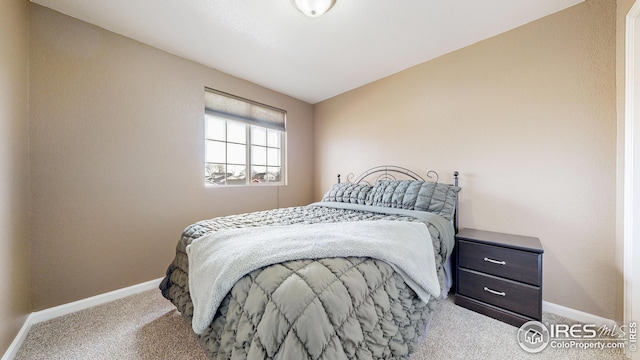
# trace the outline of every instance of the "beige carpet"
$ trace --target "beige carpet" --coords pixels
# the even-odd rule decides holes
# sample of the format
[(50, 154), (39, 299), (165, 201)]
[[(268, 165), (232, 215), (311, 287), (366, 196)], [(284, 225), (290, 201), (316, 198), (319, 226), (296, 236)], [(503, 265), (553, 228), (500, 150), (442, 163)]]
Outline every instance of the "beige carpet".
[[(151, 290), (133, 296), (34, 325), (26, 338), (15, 359), (79, 360), (92, 359), (206, 359), (196, 337), (189, 326), (171, 304), (163, 298), (158, 290)], [(620, 350), (610, 350), (552, 349), (548, 347), (539, 354), (528, 354), (519, 347), (516, 340), (517, 328), (492, 319), (457, 306), (449, 299), (440, 302), (438, 310), (434, 316), (429, 333), (413, 360), (453, 359), (626, 359)], [(569, 321), (546, 313), (542, 322), (566, 323)]]

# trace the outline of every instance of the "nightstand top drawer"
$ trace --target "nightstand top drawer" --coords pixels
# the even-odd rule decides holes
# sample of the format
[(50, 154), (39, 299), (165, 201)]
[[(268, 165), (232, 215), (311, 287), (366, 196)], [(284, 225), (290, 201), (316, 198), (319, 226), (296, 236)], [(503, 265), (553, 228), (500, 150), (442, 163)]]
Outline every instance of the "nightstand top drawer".
[(491, 245), (463, 240), (459, 240), (457, 245), (458, 257), (458, 267), (464, 268), (481, 272), (537, 286), (540, 286), (542, 281), (541, 276), (542, 254), (517, 250)]
[(462, 239), (509, 248), (537, 253), (543, 253), (544, 251), (541, 243), (539, 239), (535, 237), (524, 236), (500, 233), (466, 228), (459, 231), (456, 235), (456, 239)]

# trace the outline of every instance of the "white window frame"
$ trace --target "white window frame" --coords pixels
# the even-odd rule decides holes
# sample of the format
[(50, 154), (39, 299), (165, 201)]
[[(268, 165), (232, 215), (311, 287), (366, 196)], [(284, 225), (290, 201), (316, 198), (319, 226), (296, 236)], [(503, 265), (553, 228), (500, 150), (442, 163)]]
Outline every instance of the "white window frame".
[[(205, 185), (209, 187), (242, 186), (276, 186), (287, 185), (286, 156), (286, 111), (212, 89), (205, 88), (205, 115), (204, 119), (205, 131), (204, 137), (205, 153)], [(245, 148), (245, 156), (244, 163), (229, 162), (229, 145), (242, 144)], [(207, 144), (216, 143), (224, 143), (225, 151), (224, 160), (211, 161), (212, 156)], [(233, 124), (238, 130), (238, 125), (244, 126), (244, 143), (237, 143), (229, 140), (229, 124)], [(212, 120), (224, 121), (224, 135), (212, 137), (207, 130), (207, 125)], [(254, 164), (252, 157), (254, 147), (265, 149), (265, 164)], [(244, 167), (244, 181), (231, 180), (229, 176), (231, 169), (236, 166)], [(264, 144), (252, 141), (253, 128), (265, 130), (265, 140)], [(280, 180), (269, 180), (269, 168), (280, 168)], [(225, 166), (216, 181), (211, 180), (215, 177), (211, 171), (212, 166)], [(275, 163), (269, 161), (269, 149), (279, 151), (279, 157)], [(255, 168), (265, 168), (261, 178), (254, 178)], [(278, 137), (275, 145), (269, 143), (268, 137), (274, 134)]]

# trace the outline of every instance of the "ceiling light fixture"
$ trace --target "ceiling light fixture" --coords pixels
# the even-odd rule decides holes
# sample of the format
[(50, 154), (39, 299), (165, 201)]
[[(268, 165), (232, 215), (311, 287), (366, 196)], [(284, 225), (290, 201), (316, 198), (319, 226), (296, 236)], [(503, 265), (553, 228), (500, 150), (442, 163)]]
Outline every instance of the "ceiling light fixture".
[(301, 12), (310, 17), (318, 17), (322, 15), (328, 11), (335, 4), (336, 0), (292, 0), (294, 4)]

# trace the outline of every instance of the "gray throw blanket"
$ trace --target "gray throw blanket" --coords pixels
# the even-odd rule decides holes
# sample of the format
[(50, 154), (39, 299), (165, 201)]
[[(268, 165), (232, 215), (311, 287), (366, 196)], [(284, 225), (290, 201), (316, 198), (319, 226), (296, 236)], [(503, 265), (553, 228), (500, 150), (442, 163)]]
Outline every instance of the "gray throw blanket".
[(235, 282), (248, 273), (259, 268), (289, 260), (354, 256), (375, 258), (387, 262), (396, 270), (423, 301), (427, 302), (430, 295), (437, 297), (440, 293), (440, 287), (437, 276), (431, 237), (424, 223), (402, 222), (378, 220), (373, 221), (274, 226), (221, 230), (194, 240), (187, 248), (189, 263), (189, 288), (194, 307), (193, 330), (197, 333), (203, 333), (211, 323), (218, 307)]

